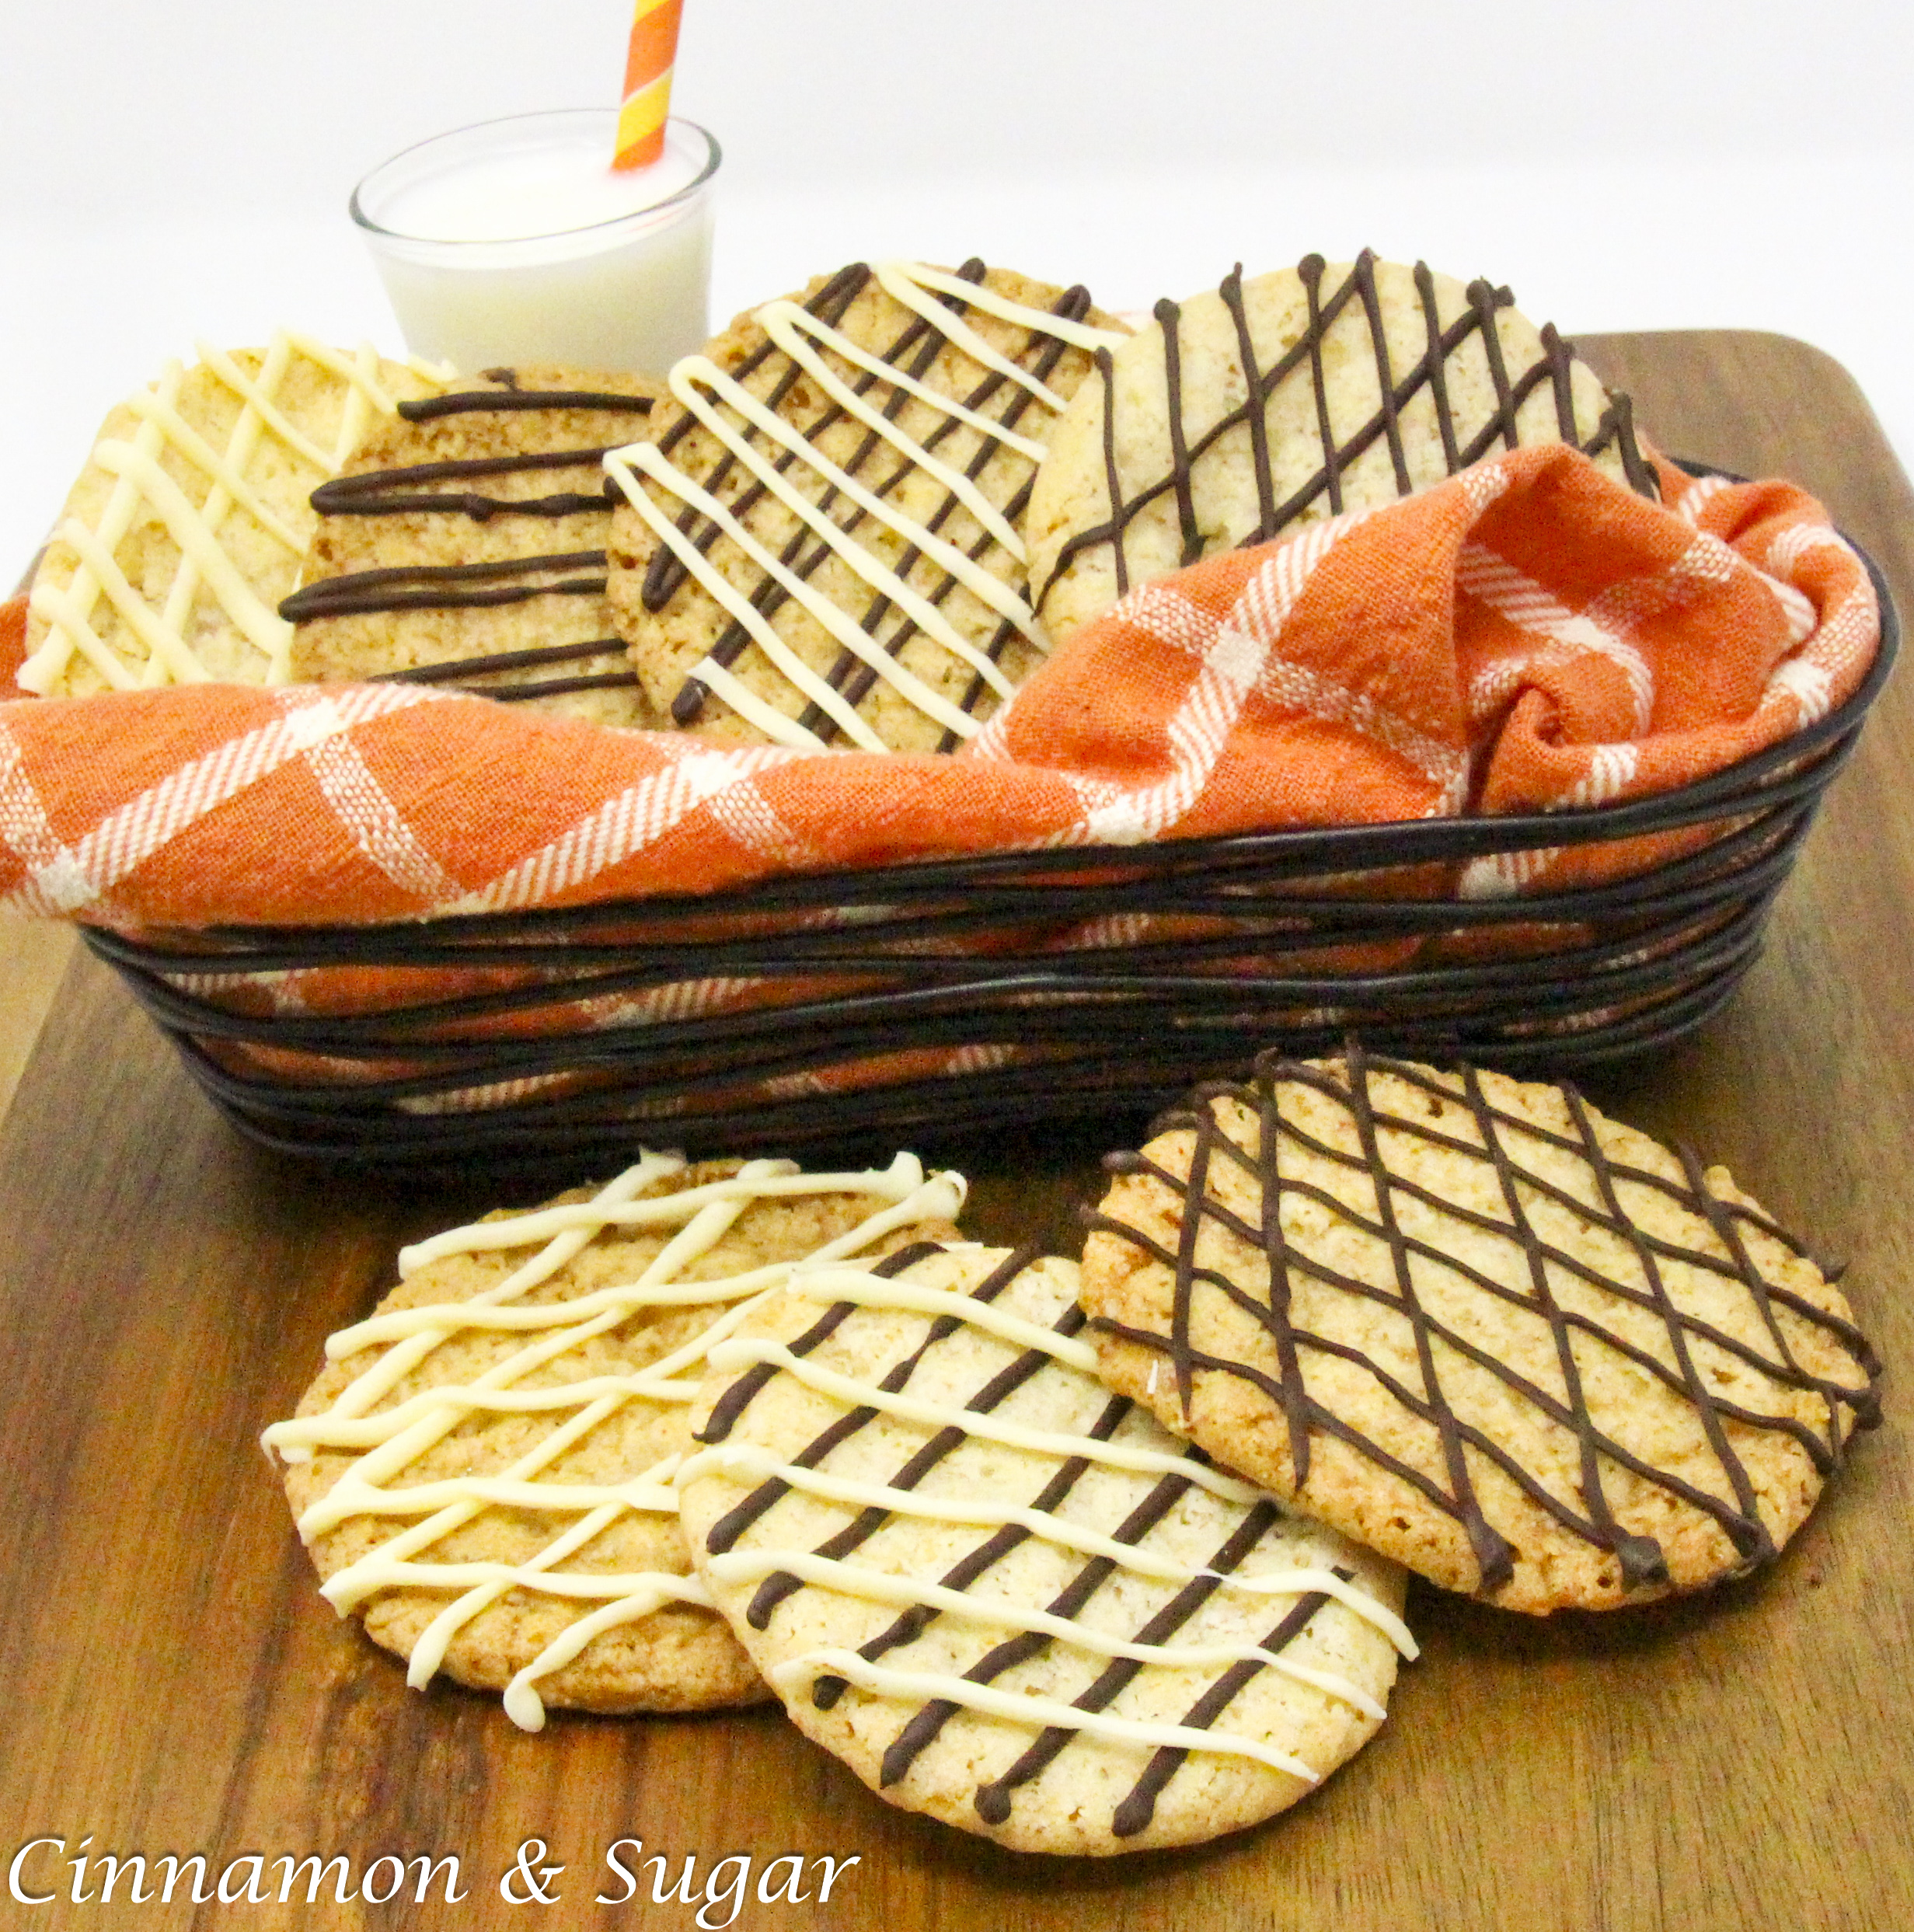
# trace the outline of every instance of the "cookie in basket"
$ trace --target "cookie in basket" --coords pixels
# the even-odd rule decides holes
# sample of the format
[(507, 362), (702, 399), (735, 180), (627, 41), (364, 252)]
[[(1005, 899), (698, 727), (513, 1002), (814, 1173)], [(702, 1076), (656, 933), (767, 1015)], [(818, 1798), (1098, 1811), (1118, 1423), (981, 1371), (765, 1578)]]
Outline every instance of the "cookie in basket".
[(1342, 1060), (1297, 1062), (1264, 1055), (1249, 1083), (1201, 1088), (1140, 1153), (1110, 1157), (1115, 1180), (1089, 1222), (1083, 1292), (1105, 1378), (1253, 1479), (1437, 1583), (1515, 1609), (1605, 1609), (1705, 1586), (1770, 1560), (1805, 1519), (1853, 1431), (1877, 1421), (1877, 1360), (1823, 1271), (1727, 1174), (1602, 1115), (1571, 1089), (1372, 1057), (1353, 1047)]
[(613, 628), (605, 598), (605, 548), (612, 513), (601, 463), (608, 450), (643, 434), (662, 386), (643, 377), (532, 365), (488, 371), (468, 387), (400, 407), (400, 418), (367, 439), (340, 476), (313, 493), (318, 520), (302, 585), (280, 608), (295, 626), (291, 662), (295, 680), (327, 682), (383, 676), (458, 687), (615, 727), (646, 727), (657, 722)]
[(684, 1526), (713, 1599), (798, 1725), (888, 1800), (1021, 1850), (1096, 1855), (1205, 1840), (1265, 1818), (1303, 1796), (1373, 1734), (1410, 1637), (1400, 1620), (1404, 1573), (1226, 1473), (1096, 1379), (1072, 1261), (1006, 1250), (925, 1243), (870, 1264), (804, 1269), (714, 1349), (693, 1425), (705, 1447), (680, 1470)]
[(409, 1681), (421, 1686), (440, 1670), (470, 1686), (503, 1692), (508, 1715), (535, 1730), (549, 1704), (602, 1712), (686, 1711), (753, 1702), (766, 1693), (690, 1570), (671, 1484), (706, 1348), (802, 1257), (877, 1257), (902, 1241), (950, 1233), (964, 1184), (901, 1155), (883, 1173), (805, 1174), (783, 1160), (699, 1163), (650, 1153), (601, 1190), (574, 1190), (526, 1214), (496, 1214), (402, 1254), (401, 1282), (370, 1318), (330, 1339), (326, 1366), (290, 1420), (266, 1431), (266, 1446), (285, 1459), (287, 1493), (329, 1601), (410, 1663)]
[(1034, 485), (1027, 530), (1035, 604), (1058, 642), (1133, 588), (1217, 551), (1267, 539), (1292, 525), (1392, 502), (1502, 449), (1542, 441), (1574, 442), (1611, 475), (1652, 496), (1654, 480), (1636, 446), (1628, 398), (1610, 393), (1550, 326), (1539, 330), (1514, 308), (1508, 290), (1376, 260), (1366, 252), (1354, 263), (1326, 265), (1320, 256), (1244, 281), (1239, 267), (1212, 293), (1156, 305), (1156, 323), (1110, 352), (1057, 425)]
[(951, 750), (972, 734), (1041, 658), (1048, 644), (1028, 606), (1022, 520), (1032, 477), (1054, 422), (1090, 368), (1093, 352), (1121, 337), (1080, 288), (1065, 291), (973, 260), (953, 274), (910, 263), (856, 263), (745, 316), (670, 376), (674, 401), (650, 441), (609, 461), (624, 497), (614, 520), (610, 593), (646, 689), (679, 723), (734, 739), (910, 751)]
[(108, 415), (32, 582), (23, 687), (44, 695), (78, 696), (101, 690), (215, 680), (270, 684), (287, 682), (291, 629), (276, 606), (297, 581), (315, 519), (309, 500), (314, 487), (337, 473), (357, 445), (405, 399), (437, 395), (449, 378), (425, 363), (380, 359), (367, 347), (350, 354), (282, 330), (265, 348), (225, 351), (200, 344), (200, 362), (187, 370), (176, 364)]

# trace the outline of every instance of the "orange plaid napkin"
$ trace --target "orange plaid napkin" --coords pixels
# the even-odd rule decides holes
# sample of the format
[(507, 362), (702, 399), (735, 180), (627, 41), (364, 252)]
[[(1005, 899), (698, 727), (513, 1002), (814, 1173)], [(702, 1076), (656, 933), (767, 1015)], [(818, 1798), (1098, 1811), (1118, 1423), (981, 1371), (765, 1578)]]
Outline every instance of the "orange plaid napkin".
[[(940, 759), (725, 746), (694, 737), (619, 732), (413, 685), (189, 687), (0, 704), (0, 901), (19, 909), (127, 926), (375, 921), (712, 890), (781, 874), (1020, 848), (1129, 842), (1284, 827), (1550, 809), (1658, 793), (1779, 741), (1853, 692), (1877, 647), (1880, 616), (1867, 573), (1813, 499), (1787, 484), (1694, 480), (1664, 465), (1665, 506), (1635, 497), (1567, 448), (1511, 452), (1406, 502), (1317, 525), (1144, 586), (1062, 649), (960, 755)], [(1675, 846), (1644, 839), (1628, 846), (1476, 862), (1450, 884), (1467, 896), (1559, 886), (1646, 864)], [(24, 611), (19, 599), (0, 616), (0, 679), (17, 664)]]

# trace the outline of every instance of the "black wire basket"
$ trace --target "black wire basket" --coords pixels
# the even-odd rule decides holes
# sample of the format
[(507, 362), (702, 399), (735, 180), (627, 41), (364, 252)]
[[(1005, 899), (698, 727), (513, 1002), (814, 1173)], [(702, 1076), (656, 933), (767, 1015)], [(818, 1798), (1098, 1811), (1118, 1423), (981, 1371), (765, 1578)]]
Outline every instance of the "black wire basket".
[[(1778, 745), (1689, 786), (1638, 800), (1543, 814), (1442, 819), (975, 856), (783, 879), (716, 894), (362, 926), (211, 928), (139, 939), (87, 926), (86, 943), (118, 970), (214, 1103), (250, 1139), (298, 1156), (404, 1174), (587, 1171), (649, 1142), (704, 1153), (939, 1140), (974, 1130), (1164, 1106), (1195, 1080), (1239, 1074), (1262, 1048), (1306, 1057), (1356, 1034), (1379, 1052), (1553, 1070), (1642, 1052), (1695, 1028), (1721, 1006), (1758, 954), (1769, 907), (1898, 650), (1898, 622), (1878, 567), (1864, 557), (1881, 605), (1881, 644), (1863, 684), (1841, 706)], [(1414, 869), (1687, 832), (1684, 854), (1605, 884), (1501, 898), (1398, 896)], [(235, 988), (331, 966), (445, 969), (483, 971), (489, 989), (348, 1015), (232, 1009)], [(579, 1005), (643, 996), (668, 1010), (677, 992), (685, 1015), (607, 1026)], [(697, 989), (756, 982), (761, 1004), (698, 1013)], [(1059, 934), (1105, 933), (1058, 950)]]

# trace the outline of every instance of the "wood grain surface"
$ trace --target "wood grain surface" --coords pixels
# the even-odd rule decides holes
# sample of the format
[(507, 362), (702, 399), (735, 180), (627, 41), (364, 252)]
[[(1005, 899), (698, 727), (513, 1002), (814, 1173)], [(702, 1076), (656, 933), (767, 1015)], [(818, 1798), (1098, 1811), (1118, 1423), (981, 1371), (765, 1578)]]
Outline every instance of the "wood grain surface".
[[(1724, 1013), (1680, 1048), (1585, 1083), (1598, 1104), (1652, 1132), (1685, 1138), (1850, 1268), (1847, 1291), (1888, 1362), (1887, 1414), (1778, 1565), (1702, 1599), (1610, 1615), (1529, 1620), (1417, 1587), (1410, 1616), (1424, 1644), (1376, 1742), (1291, 1814), (1207, 1848), (1081, 1863), (1016, 1856), (888, 1807), (772, 1712), (690, 1721), (556, 1719), (542, 1735), (516, 1731), (493, 1700), (448, 1687), (409, 1693), (399, 1667), (323, 1606), (256, 1435), (295, 1405), (329, 1332), (361, 1314), (388, 1284), (398, 1243), (490, 1204), (482, 1186), (455, 1196), (329, 1179), (252, 1150), (216, 1118), (107, 972), (78, 954), (49, 1010), (35, 989), (57, 947), (0, 928), (0, 1072), (33, 1048), (0, 1132), (0, 1282), (6, 1341), (0, 1419), (0, 1864), (43, 1836), (19, 1871), (44, 1906), (0, 1901), (0, 1925), (692, 1926), (695, 1905), (592, 1902), (617, 1892), (603, 1854), (621, 1837), (707, 1871), (727, 1856), (853, 1858), (826, 1904), (746, 1903), (737, 1926), (919, 1928), (1521, 1928), (1522, 1932), (1893, 1928), (1914, 1913), (1914, 1731), (1905, 1716), (1914, 1642), (1914, 1511), (1901, 1378), (1914, 1350), (1914, 684), (1888, 689), (1780, 904), (1763, 960)], [(1853, 384), (1818, 351), (1774, 336), (1703, 332), (1593, 338), (1583, 345), (1661, 447), (1745, 473), (1786, 473), (1815, 490), (1880, 562), (1914, 613), (1914, 498)], [(99, 1855), (173, 1854), (222, 1867), (256, 1853), (275, 1891), (279, 1857), (458, 1857), (463, 1900), (419, 1906), (149, 1904), (100, 1902)], [(1076, 1242), (1074, 1206), (1096, 1190), (1095, 1153), (1136, 1128), (1115, 1119), (1098, 1132), (966, 1145), (978, 1234)], [(543, 1840), (558, 1904), (512, 1906), (498, 1885), (527, 1840)]]

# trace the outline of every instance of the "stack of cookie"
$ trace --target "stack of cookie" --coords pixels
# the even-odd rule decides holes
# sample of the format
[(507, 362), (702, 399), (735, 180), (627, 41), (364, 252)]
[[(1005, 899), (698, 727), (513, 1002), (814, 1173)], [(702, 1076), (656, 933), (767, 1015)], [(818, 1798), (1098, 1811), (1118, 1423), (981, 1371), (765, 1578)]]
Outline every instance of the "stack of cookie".
[(805, 1176), (786, 1163), (684, 1164), (650, 1155), (607, 1187), (453, 1232), (401, 1258), (404, 1283), (370, 1319), (340, 1336), (298, 1419), (267, 1432), (330, 1599), (412, 1665), (505, 1692), (507, 1711), (535, 1728), (548, 1704), (637, 1711), (782, 1699), (793, 1721), (890, 1800), (1018, 1848), (1092, 1854), (1198, 1841), (1267, 1817), (1305, 1794), (1374, 1734), (1410, 1635), (1401, 1620), (1407, 1571), (1511, 1609), (1601, 1609), (1702, 1588), (1773, 1557), (1808, 1512), (1853, 1432), (1876, 1422), (1878, 1365), (1827, 1273), (1727, 1176), (1602, 1117), (1571, 1090), (1372, 1058), (1354, 1044), (1335, 1062), (1260, 1062), (1249, 1080), (1200, 1090), (1140, 1153), (1115, 1154), (1082, 1260), (977, 1246), (956, 1226), (964, 1186), (902, 1156), (884, 1172)]
[(601, 724), (873, 750), (954, 748), (1006, 699), (1048, 647), (1029, 604), (1022, 523), (1048, 430), (1119, 328), (1087, 295), (971, 260), (952, 274), (916, 263), (855, 264), (744, 316), (663, 385), (629, 374), (532, 366), (473, 375), (343, 357), (295, 337), (259, 352), (204, 350), (202, 367), (141, 390), (110, 420), (32, 590), (28, 686), (54, 695), (218, 678), (265, 684), (392, 678), (444, 685)]
[(971, 739), (1052, 650), (1131, 588), (1210, 554), (1421, 490), (1505, 447), (1567, 441), (1630, 486), (1653, 494), (1625, 396), (1610, 396), (1552, 328), (1529, 324), (1505, 289), (1374, 260), (1329, 266), (1320, 257), (1156, 310), (1135, 333), (1069, 289), (971, 259), (950, 272), (913, 262), (856, 263), (751, 310), (660, 384), (627, 374), (525, 366), (473, 376), (341, 357), (297, 337), (173, 373), (111, 419), (33, 588), (30, 685), (50, 693), (217, 678), (269, 682), (396, 678), (455, 687), (614, 727), (685, 731), (798, 748), (951, 752)]
[(1611, 396), (1552, 328), (1530, 324), (1504, 289), (1376, 261), (1368, 254), (1332, 269), (1319, 257), (1246, 283), (1238, 269), (1214, 295), (1157, 305), (1152, 326), (1131, 334), (1094, 310), (1082, 288), (1062, 291), (970, 261), (953, 277), (913, 263), (857, 264), (757, 310), (671, 374), (672, 402), (651, 439), (608, 462), (622, 497), (610, 547), (612, 604), (646, 688), (677, 724), (730, 738), (911, 751), (957, 749), (1057, 644), (1135, 586), (1221, 549), (1266, 540), (1296, 525), (1396, 500), (1504, 448), (1547, 441), (1574, 443), (1618, 480), (1653, 495), (1626, 396)]

